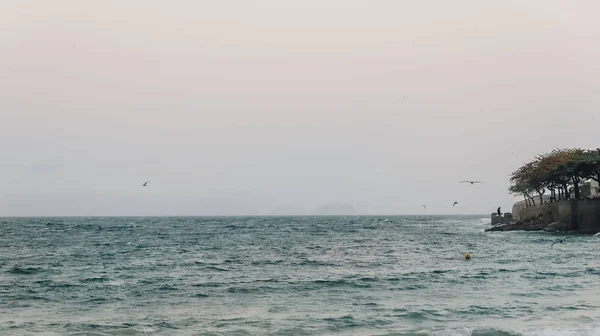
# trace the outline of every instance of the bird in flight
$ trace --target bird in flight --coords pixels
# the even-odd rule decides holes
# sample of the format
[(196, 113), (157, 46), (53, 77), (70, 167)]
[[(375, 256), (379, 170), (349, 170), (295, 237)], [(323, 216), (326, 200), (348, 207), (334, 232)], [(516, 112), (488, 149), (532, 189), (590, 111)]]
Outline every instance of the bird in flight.
[(150, 181), (146, 181), (146, 182), (141, 185), (144, 187), (146, 187)]
[(566, 240), (570, 238), (571, 237), (567, 237), (554, 241), (551, 245), (551, 249), (555, 244), (559, 243), (563, 243)]
[(470, 183), (472, 185), (478, 183), (480, 184), (484, 182), (476, 181), (462, 181), (459, 183)]
[(455, 201), (453, 204), (453, 208), (454, 207), (459, 203)]
[(426, 205), (422, 205), (423, 208), (426, 209), (427, 209)]

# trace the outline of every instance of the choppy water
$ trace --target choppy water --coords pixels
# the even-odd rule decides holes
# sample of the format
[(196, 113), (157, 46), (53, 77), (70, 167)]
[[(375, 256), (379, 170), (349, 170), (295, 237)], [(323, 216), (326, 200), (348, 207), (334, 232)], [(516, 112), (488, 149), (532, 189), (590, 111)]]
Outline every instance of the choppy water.
[[(556, 236), (546, 233), (505, 232), (484, 233), (490, 220), (472, 217), (395, 217), (195, 218), (34, 218), (0, 219), (0, 335), (410, 335), (425, 334), (448, 335), (600, 335), (600, 238), (588, 236), (575, 236), (564, 244), (548, 248)], [(464, 261), (464, 252), (472, 252), (472, 260)]]

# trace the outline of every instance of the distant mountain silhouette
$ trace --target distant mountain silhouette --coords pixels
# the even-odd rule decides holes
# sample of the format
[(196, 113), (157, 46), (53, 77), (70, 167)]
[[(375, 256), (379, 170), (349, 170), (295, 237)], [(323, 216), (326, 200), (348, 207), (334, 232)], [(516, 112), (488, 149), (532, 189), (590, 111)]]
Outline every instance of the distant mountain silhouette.
[(289, 206), (285, 205), (287, 206), (280, 206), (276, 208), (270, 212), (270, 215), (279, 216), (298, 216), (307, 215), (308, 211), (305, 209), (298, 207), (293, 206)]
[(352, 215), (356, 214), (356, 210), (351, 206), (346, 204), (333, 203), (327, 204), (317, 208), (314, 212), (315, 215)]

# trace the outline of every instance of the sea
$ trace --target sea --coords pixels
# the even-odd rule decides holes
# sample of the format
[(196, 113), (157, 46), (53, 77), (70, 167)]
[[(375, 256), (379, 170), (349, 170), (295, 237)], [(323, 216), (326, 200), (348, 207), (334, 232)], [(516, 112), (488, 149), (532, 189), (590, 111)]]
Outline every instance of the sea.
[(491, 225), (489, 216), (341, 216), (337, 217), (77, 217), (55, 218), (0, 218), (0, 335), (292, 335), (416, 335), (471, 336), (550, 335), (555, 336), (600, 335), (600, 238), (589, 235), (571, 235), (565, 242), (551, 246), (551, 242), (565, 236), (546, 232), (484, 232)]

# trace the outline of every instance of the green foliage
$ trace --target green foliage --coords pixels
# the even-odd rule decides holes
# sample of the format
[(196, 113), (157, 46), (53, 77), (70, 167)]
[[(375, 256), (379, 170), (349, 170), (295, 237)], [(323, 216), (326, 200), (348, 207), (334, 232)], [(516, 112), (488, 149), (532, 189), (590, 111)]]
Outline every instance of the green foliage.
[(526, 163), (513, 172), (510, 179), (511, 183), (509, 190), (512, 193), (524, 195), (526, 199), (532, 199), (530, 195), (536, 192), (540, 197), (540, 202), (546, 190), (550, 190), (555, 199), (558, 193), (558, 198), (570, 198), (570, 193), (569, 188), (573, 189), (575, 197), (579, 198), (579, 184), (581, 180), (593, 179), (600, 182), (600, 149), (593, 150), (573, 149), (556, 149), (551, 152), (539, 155), (531, 161)]

